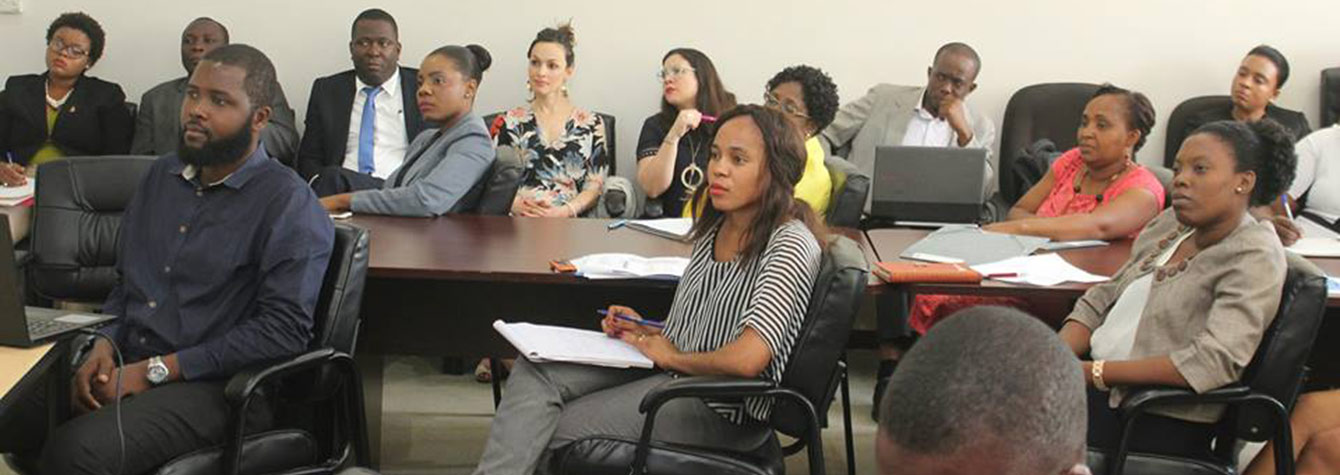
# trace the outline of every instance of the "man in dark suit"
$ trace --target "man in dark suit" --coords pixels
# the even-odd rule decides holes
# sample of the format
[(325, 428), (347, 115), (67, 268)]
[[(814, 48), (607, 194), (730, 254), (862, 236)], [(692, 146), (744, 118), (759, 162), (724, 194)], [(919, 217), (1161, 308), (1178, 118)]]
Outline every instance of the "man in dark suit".
[(401, 165), (408, 143), (426, 127), (416, 103), (417, 69), (397, 66), (401, 47), (398, 41), (398, 27), (393, 17), (381, 9), (370, 9), (361, 13), (354, 22), (349, 47), (355, 69), (316, 80), (313, 85), (305, 119), (306, 127), (299, 149), (298, 170), (304, 178), (310, 179), (317, 174), (338, 174), (343, 185), (351, 189), (380, 187), (381, 181)]

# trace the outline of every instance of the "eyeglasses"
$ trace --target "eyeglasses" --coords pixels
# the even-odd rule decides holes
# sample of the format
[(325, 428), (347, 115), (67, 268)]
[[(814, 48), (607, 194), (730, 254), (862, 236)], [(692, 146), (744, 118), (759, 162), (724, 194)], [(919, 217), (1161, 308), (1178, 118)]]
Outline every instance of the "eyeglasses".
[(82, 47), (77, 45), (69, 45), (59, 38), (53, 38), (48, 45), (48, 49), (53, 52), (72, 59), (80, 59), (88, 56), (89, 52)]
[(353, 41), (354, 46), (361, 49), (368, 49), (375, 45), (383, 49), (387, 49), (396, 44), (395, 39), (385, 38), (360, 38)]
[(657, 78), (662, 81), (667, 79), (678, 78), (695, 71), (695, 69), (688, 67), (671, 67), (673, 68), (663, 69), (657, 72)]
[(771, 108), (781, 111), (786, 114), (808, 119), (809, 115), (802, 111), (799, 106), (791, 102), (784, 102), (774, 94), (769, 91), (764, 93), (765, 106)]

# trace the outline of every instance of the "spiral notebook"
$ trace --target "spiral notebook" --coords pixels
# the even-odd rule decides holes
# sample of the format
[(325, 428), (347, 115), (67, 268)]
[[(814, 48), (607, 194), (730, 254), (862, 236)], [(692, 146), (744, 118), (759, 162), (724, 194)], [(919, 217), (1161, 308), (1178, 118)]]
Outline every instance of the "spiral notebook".
[(609, 337), (601, 332), (564, 327), (519, 323), (508, 323), (497, 319), (492, 326), (526, 358), (533, 362), (564, 362), (615, 368), (653, 368), (653, 362), (633, 346), (619, 339)]

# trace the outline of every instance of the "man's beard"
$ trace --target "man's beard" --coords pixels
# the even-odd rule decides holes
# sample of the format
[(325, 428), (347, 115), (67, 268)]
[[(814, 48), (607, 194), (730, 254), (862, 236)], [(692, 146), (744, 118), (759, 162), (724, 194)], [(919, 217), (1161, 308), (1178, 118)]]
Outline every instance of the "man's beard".
[(177, 152), (179, 157), (184, 163), (197, 167), (213, 166), (232, 163), (242, 159), (250, 146), (253, 136), (252, 129), (244, 125), (239, 131), (229, 136), (217, 137), (210, 135), (204, 144), (198, 148), (193, 148), (187, 145), (184, 128)]

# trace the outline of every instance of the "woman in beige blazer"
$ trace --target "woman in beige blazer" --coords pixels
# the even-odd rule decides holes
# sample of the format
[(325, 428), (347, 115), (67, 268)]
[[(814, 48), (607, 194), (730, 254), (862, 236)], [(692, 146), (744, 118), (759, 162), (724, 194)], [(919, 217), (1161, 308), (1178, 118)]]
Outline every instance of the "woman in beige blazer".
[[(1271, 225), (1254, 220), (1247, 208), (1272, 202), (1291, 184), (1296, 159), (1288, 133), (1275, 121), (1265, 120), (1252, 124), (1224, 121), (1203, 125), (1184, 142), (1178, 154), (1170, 208), (1151, 221), (1134, 243), (1131, 258), (1110, 281), (1086, 291), (1065, 323), (1060, 334), (1078, 356), (1092, 358), (1083, 365), (1090, 385), (1089, 446), (1115, 449), (1122, 430), (1117, 408), (1129, 387), (1151, 385), (1186, 387), (1201, 393), (1238, 381), (1277, 309), (1286, 272), (1284, 250)], [(1132, 450), (1208, 459), (1213, 424), (1221, 415), (1221, 407), (1201, 406), (1161, 410), (1137, 424)]]

